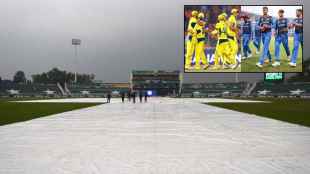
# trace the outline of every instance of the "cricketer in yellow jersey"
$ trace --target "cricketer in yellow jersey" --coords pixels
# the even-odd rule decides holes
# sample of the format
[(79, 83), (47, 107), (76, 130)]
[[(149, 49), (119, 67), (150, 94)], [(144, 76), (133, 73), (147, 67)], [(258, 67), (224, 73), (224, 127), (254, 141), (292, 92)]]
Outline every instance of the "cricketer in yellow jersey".
[(238, 53), (238, 46), (237, 33), (238, 35), (237, 26), (237, 18), (239, 11), (238, 9), (232, 9), (231, 11), (231, 15), (228, 20), (228, 26), (229, 24), (228, 31), (228, 37), (229, 41), (232, 51), (232, 53), (229, 59), (229, 63), (233, 65), (236, 65), (236, 57)]
[(195, 49), (196, 43), (197, 45), (197, 40), (196, 33), (194, 29), (197, 23), (197, 21), (198, 11), (194, 11), (196, 10), (192, 11), (191, 17), (188, 25), (187, 32), (186, 50), (185, 61), (185, 69), (190, 69), (191, 67), (192, 57)]
[(214, 55), (215, 61), (215, 67), (217, 70), (219, 62), (219, 61), (221, 57), (224, 64), (229, 58), (231, 54), (231, 51), (227, 33), (228, 27), (228, 26), (225, 19), (225, 15), (223, 14), (222, 14), (218, 16), (219, 23), (218, 21), (217, 25), (216, 23), (215, 30), (210, 33), (213, 35), (217, 35), (218, 39), (215, 52), (215, 57)]
[[(215, 48), (214, 59), (214, 69), (219, 69), (219, 62), (221, 57), (220, 56), (218, 46), (219, 46), (218, 41)], [(211, 32), (211, 36), (212, 34), (213, 36), (218, 34), (218, 31), (216, 27), (215, 29), (215, 30)], [(220, 14), (218, 17), (218, 20), (219, 22), (222, 17)], [(215, 26), (217, 27), (218, 25)]]
[[(196, 25), (194, 29), (196, 34), (197, 42), (196, 46), (195, 47), (195, 69), (197, 70), (206, 69), (207, 67), (207, 60), (204, 49), (206, 36), (206, 32), (205, 28), (206, 22), (202, 19), (204, 19), (204, 15), (203, 13), (199, 13), (198, 16), (198, 20)], [(200, 64), (201, 62), (203, 65), (203, 67), (201, 69)]]

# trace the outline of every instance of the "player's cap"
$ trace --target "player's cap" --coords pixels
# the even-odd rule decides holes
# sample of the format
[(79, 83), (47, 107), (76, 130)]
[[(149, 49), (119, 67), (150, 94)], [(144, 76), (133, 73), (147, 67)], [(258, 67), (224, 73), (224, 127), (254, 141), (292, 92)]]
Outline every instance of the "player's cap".
[(281, 9), (280, 8), (279, 13), (284, 13), (284, 11), (285, 10)]
[(221, 20), (222, 19), (222, 15), (220, 15), (222, 14), (218, 15), (218, 20)]
[(199, 13), (198, 16), (198, 18), (203, 19), (205, 17), (203, 13)]
[(219, 15), (218, 16), (218, 20), (220, 21), (225, 19), (225, 15), (224, 17), (223, 13)]
[(231, 13), (238, 13), (239, 11), (239, 10), (234, 8), (234, 9), (231, 10)]
[(268, 11), (268, 7), (266, 5), (265, 7), (264, 5), (263, 10), (267, 9)]
[(198, 11), (194, 10), (195, 11), (192, 11), (191, 15), (195, 17), (196, 16), (198, 15)]

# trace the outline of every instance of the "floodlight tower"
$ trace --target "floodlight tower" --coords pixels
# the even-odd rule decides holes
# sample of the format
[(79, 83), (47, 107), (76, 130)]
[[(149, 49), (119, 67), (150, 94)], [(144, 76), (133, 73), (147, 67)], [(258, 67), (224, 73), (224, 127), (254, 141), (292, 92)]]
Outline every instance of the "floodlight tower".
[[(81, 45), (81, 40), (79, 39), (72, 39), (72, 45), (74, 46), (75, 58), (76, 62), (78, 59), (78, 50), (77, 50), (79, 45)], [(76, 64), (75, 75), (75, 79), (74, 80), (76, 84), (77, 82), (77, 66)]]
[(235, 82), (238, 83), (239, 83), (239, 73), (237, 71), (235, 74)]

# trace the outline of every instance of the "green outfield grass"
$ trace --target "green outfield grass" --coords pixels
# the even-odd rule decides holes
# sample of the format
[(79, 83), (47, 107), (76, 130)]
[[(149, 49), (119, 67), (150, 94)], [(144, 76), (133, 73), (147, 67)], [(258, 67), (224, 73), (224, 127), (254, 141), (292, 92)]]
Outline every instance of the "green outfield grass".
[(79, 109), (88, 107), (95, 106), (103, 103), (28, 103), (8, 102), (17, 99), (0, 99), (0, 125), (3, 125), (18, 122), (25, 121), (33, 119), (50, 115), (64, 112)]
[(267, 103), (207, 103), (210, 105), (224, 108), (228, 109), (247, 113), (270, 118), (283, 121), (302, 125), (310, 127), (310, 99), (259, 99), (257, 100), (271, 101)]
[[(262, 43), (261, 42), (260, 54), (256, 55), (255, 53), (256, 49), (251, 40), (250, 45), (250, 46), (252, 53), (253, 56), (245, 60), (242, 60), (241, 67), (241, 72), (302, 72), (302, 49), (300, 45), (299, 50), (299, 52), (297, 60), (297, 66), (293, 68), (288, 65), (289, 61), (288, 62), (287, 57), (284, 49), (282, 45), (280, 47), (280, 54), (281, 66), (277, 67), (273, 67), (272, 68), (271, 63), (267, 64), (265, 63), (263, 68), (259, 68), (255, 65), (259, 60), (263, 47)], [(274, 45), (275, 47), (274, 37), (272, 37), (270, 44), (270, 52), (272, 56), (272, 61), (276, 60), (275, 59), (274, 54)], [(289, 48), (292, 55), (293, 45), (293, 37), (289, 37)]]

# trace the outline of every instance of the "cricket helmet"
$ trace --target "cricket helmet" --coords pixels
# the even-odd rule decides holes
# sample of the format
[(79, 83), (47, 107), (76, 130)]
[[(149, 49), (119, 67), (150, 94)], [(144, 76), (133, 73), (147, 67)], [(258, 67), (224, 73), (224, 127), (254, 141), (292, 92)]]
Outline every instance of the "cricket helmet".
[(235, 14), (233, 13), (238, 13), (239, 11), (239, 10), (234, 8), (234, 9), (231, 10), (231, 13)]
[(192, 16), (196, 17), (198, 15), (198, 11), (194, 10), (193, 10), (191, 14)]
[(218, 16), (218, 20), (220, 21), (225, 19), (225, 15), (221, 14), (219, 15)]
[(202, 12), (198, 14), (198, 18), (203, 19), (205, 17), (203, 13)]

